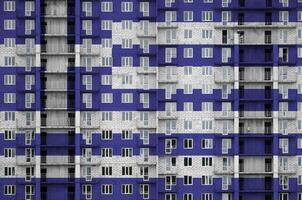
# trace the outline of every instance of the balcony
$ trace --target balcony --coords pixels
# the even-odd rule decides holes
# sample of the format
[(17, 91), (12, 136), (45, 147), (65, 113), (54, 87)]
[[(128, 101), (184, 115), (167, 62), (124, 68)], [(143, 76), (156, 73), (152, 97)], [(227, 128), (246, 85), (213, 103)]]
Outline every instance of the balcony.
[(163, 112), (159, 112), (158, 115), (158, 119), (163, 120), (168, 120), (177, 119), (178, 117), (178, 116), (177, 112), (173, 111), (161, 111)]
[(279, 111), (278, 113), (278, 117), (281, 119), (296, 119), (297, 115), (297, 112), (295, 111)]
[(297, 82), (297, 74), (295, 70), (289, 70), (291, 71), (287, 71), (286, 73), (280, 73), (279, 76), (278, 81), (281, 83), (293, 83)]
[(159, 22), (161, 23), (157, 23), (157, 28), (160, 29), (177, 29), (178, 27), (178, 22)]
[(73, 156), (45, 156), (41, 155), (41, 165), (50, 165), (48, 166), (55, 165), (74, 165), (75, 161), (75, 157)]
[(75, 45), (73, 44), (62, 45), (59, 47), (53, 47), (55, 46), (51, 47), (47, 45), (43, 44), (41, 46), (41, 54), (50, 55), (73, 55), (75, 52)]
[(44, 128), (71, 128), (75, 126), (75, 118), (67, 118), (67, 119), (65, 118), (60, 120), (60, 119), (53, 120), (49, 120), (45, 118), (41, 118), (41, 126)]
[(16, 159), (16, 164), (19, 165), (24, 166), (31, 165), (35, 165), (36, 163), (36, 159), (33, 157), (31, 158), (23, 156), (18, 156)]
[(163, 74), (159, 74), (159, 78), (158, 82), (161, 83), (176, 83), (178, 82), (178, 78), (177, 75)]
[(265, 119), (270, 118), (268, 119), (272, 118), (272, 111), (263, 111), (265, 112), (261, 111), (239, 111), (239, 117), (242, 119)]
[(154, 156), (149, 156), (145, 158), (141, 156), (142, 157), (137, 157), (136, 161), (137, 165), (155, 166), (157, 164), (156, 159)]
[(147, 67), (138, 67), (137, 70), (137, 74), (154, 74), (154, 76), (157, 72), (157, 71), (156, 67), (151, 67), (145, 66)]
[(229, 83), (234, 82), (234, 79), (233, 72), (226, 74), (226, 72), (221, 69), (220, 69), (216, 71), (215, 72), (214, 74), (215, 82), (220, 83)]
[(24, 45), (17, 45), (16, 50), (17, 55), (34, 55), (36, 53), (36, 49), (34, 48), (26, 48), (26, 46)]
[(234, 112), (230, 111), (216, 111), (214, 115), (215, 119), (233, 119), (234, 117)]

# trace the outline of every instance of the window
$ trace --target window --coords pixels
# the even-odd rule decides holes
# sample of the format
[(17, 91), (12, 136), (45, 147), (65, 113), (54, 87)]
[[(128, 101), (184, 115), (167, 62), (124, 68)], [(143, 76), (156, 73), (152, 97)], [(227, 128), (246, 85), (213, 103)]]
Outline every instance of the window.
[(201, 200), (213, 200), (213, 195), (210, 193), (203, 193), (201, 196)]
[(202, 11), (202, 21), (213, 21), (213, 12), (211, 11)]
[(113, 153), (113, 152), (112, 148), (102, 148), (101, 151), (101, 156), (104, 157), (112, 157)]
[(85, 184), (83, 185), (82, 186), (82, 194), (85, 195), (86, 199), (92, 199), (92, 186), (90, 185)]
[(297, 138), (297, 147), (298, 149), (302, 149), (302, 138)]
[(7, 121), (15, 121), (15, 112), (11, 111), (5, 111), (4, 114), (4, 120)]
[(296, 200), (302, 200), (302, 193), (298, 193), (298, 199)]
[(25, 16), (31, 16), (32, 12), (36, 11), (35, 10), (35, 2), (33, 1), (25, 1)]
[(193, 0), (184, 0), (184, 3), (193, 3)]
[(92, 2), (82, 2), (82, 10), (85, 14), (87, 16), (92, 16)]
[(101, 172), (102, 170), (102, 176), (112, 176), (112, 168), (113, 167), (109, 166), (104, 167), (106, 166), (102, 166), (101, 170), (102, 168)]
[(102, 184), (101, 187), (101, 193), (105, 195), (108, 195), (113, 193), (113, 186), (109, 184)]
[(4, 20), (4, 30), (15, 30), (15, 20)]
[(16, 79), (15, 75), (4, 75), (4, 85), (15, 85), (16, 81)]
[(184, 166), (192, 166), (192, 157), (184, 157)]
[(101, 57), (101, 62), (103, 66), (112, 66), (112, 57)]
[(202, 58), (212, 58), (213, 56), (213, 48), (202, 48)]
[(184, 11), (183, 16), (184, 14), (183, 18), (184, 16), (184, 21), (193, 21), (193, 11)]
[(279, 20), (281, 23), (282, 21), (284, 25), (287, 25), (289, 19), (289, 15), (288, 11), (279, 11)]
[(149, 199), (149, 185), (147, 184), (140, 184), (140, 193), (143, 197), (143, 199)]
[(102, 121), (112, 121), (112, 112), (108, 111), (104, 111), (103, 113), (102, 111), (101, 117)]
[(82, 20), (82, 28), (85, 32), (86, 35), (92, 35), (92, 20)]
[(4, 93), (4, 103), (16, 103), (16, 94), (14, 93)]
[(184, 139), (184, 149), (193, 149), (193, 139)]
[(140, 103), (143, 104), (143, 108), (149, 108), (149, 93), (141, 93), (140, 96)]
[(112, 30), (112, 20), (102, 20), (101, 23), (101, 29), (104, 30)]
[(193, 88), (192, 84), (184, 84), (184, 94), (192, 94), (193, 92)]
[(202, 166), (204, 167), (208, 167), (212, 166), (212, 157), (202, 157)]
[(133, 65), (133, 57), (121, 57), (121, 66), (124, 67), (132, 67)]
[(14, 185), (4, 185), (4, 195), (15, 195), (16, 191), (16, 186)]
[(133, 171), (131, 166), (122, 166), (122, 175), (125, 176), (132, 176), (133, 175)]
[(193, 126), (193, 124), (192, 120), (184, 120), (184, 129), (188, 131), (188, 130), (192, 130)]
[(122, 148), (122, 152), (121, 153), (122, 157), (132, 157), (133, 155), (133, 149), (131, 148)]
[(132, 194), (133, 190), (133, 185), (131, 184), (122, 184), (122, 194)]
[(101, 84), (104, 85), (112, 85), (112, 75), (102, 75), (101, 78)]
[(212, 74), (212, 67), (202, 67), (202, 71), (201, 75), (206, 76), (211, 76)]
[(182, 110), (187, 111), (193, 111), (193, 102), (184, 102), (184, 109)]
[(103, 39), (101, 40), (102, 48), (112, 48), (112, 39), (105, 38), (107, 39)]
[(102, 93), (101, 96), (101, 102), (104, 103), (113, 103), (113, 94), (111, 93)]
[(212, 30), (204, 29), (203, 29), (201, 33), (203, 33), (201, 35), (202, 39), (212, 39), (213, 35), (213, 31)]
[(125, 85), (131, 85), (132, 83), (132, 75), (124, 74), (122, 76), (122, 84)]
[(213, 0), (203, 0), (204, 3), (213, 3)]
[(133, 117), (133, 113), (129, 111), (124, 111), (126, 112), (122, 112), (122, 121), (132, 121)]
[(133, 138), (133, 134), (131, 130), (122, 130), (122, 140), (132, 140)]
[(302, 185), (302, 175), (298, 175), (297, 180), (298, 185)]
[(102, 130), (102, 140), (112, 140), (113, 138), (112, 130)]
[(112, 12), (113, 10), (113, 3), (111, 2), (101, 2), (101, 12)]
[(184, 48), (184, 58), (193, 58), (193, 48)]
[(140, 2), (140, 12), (144, 13), (143, 14), (143, 16), (149, 16), (149, 2)]
[(212, 149), (213, 147), (213, 139), (202, 139), (201, 142), (201, 148), (204, 149)]
[(226, 63), (229, 62), (229, 58), (231, 58), (231, 48), (222, 48), (222, 56), (221, 54), (222, 63)]
[(222, 139), (222, 152), (223, 154), (227, 154), (229, 151), (230, 148), (231, 150), (232, 143), (232, 139)]
[(170, 63), (171, 63), (173, 58), (177, 58), (177, 52), (176, 48), (166, 48), (165, 51), (165, 62)]
[(92, 108), (92, 94), (90, 93), (83, 93), (82, 100), (83, 103), (85, 104), (86, 108)]
[(7, 66), (15, 66), (15, 57), (13, 56), (4, 56), (4, 65)]
[(185, 29), (184, 32), (184, 39), (192, 39), (192, 36), (193, 34), (191, 29)]
[(133, 103), (133, 94), (131, 93), (124, 93), (120, 94), (122, 95), (122, 103)]
[(4, 157), (7, 158), (14, 158), (16, 154), (15, 153), (15, 149), (13, 148), (4, 148)]
[(122, 30), (132, 30), (132, 21), (130, 20), (122, 20)]
[(132, 48), (133, 47), (132, 44), (132, 39), (122, 39), (122, 48)]
[(25, 108), (31, 108), (33, 103), (35, 103), (35, 93), (25, 93)]
[(121, 12), (133, 12), (133, 2), (121, 2)]
[(7, 177), (15, 176), (15, 167), (4, 167), (4, 176)]
[(211, 176), (202, 176), (201, 179), (201, 184), (204, 185), (212, 185), (213, 183), (213, 177)]
[(29, 35), (33, 33), (32, 32), (35, 28), (35, 21), (33, 20), (25, 20), (25, 35)]
[(202, 130), (203, 130), (207, 131), (212, 130), (213, 126), (212, 122), (214, 121), (211, 120), (202, 120)]
[(202, 111), (205, 112), (212, 112), (213, 110), (213, 103), (211, 102), (202, 102)]
[(184, 185), (192, 185), (193, 184), (193, 180), (192, 176), (184, 176), (183, 182), (184, 180)]
[(300, 47), (298, 47), (297, 50), (297, 56), (298, 58), (302, 58), (302, 48)]
[(4, 1), (4, 11), (15, 11), (15, 1)]
[(15, 38), (4, 38), (4, 46), (7, 47), (15, 47)]

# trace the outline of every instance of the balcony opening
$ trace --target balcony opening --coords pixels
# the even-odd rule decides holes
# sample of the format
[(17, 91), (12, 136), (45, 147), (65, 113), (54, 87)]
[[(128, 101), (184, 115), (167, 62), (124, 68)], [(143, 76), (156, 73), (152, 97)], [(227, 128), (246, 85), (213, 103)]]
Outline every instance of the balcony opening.
[(239, 180), (239, 188), (240, 190), (244, 190), (244, 178), (240, 177)]
[[(47, 124), (47, 114), (45, 113), (41, 113), (41, 126), (46, 126)], [(43, 100), (43, 99), (42, 98), (42, 100)]]
[(239, 80), (245, 80), (245, 68), (241, 67), (240, 69), (239, 67)]
[(68, 58), (68, 67), (70, 68), (74, 68), (75, 66), (75, 58)]
[(47, 59), (43, 59), (45, 58), (41, 59), (41, 68), (43, 68), (43, 70), (47, 71)]
[(41, 132), (41, 145), (47, 145), (47, 132)]
[(75, 150), (73, 149), (68, 149), (68, 163), (74, 163), (75, 161)]
[(41, 78), (41, 89), (46, 89), (46, 87), (47, 77), (42, 75)]
[(239, 117), (244, 117), (244, 106), (245, 105), (241, 104), (239, 106)]
[(239, 98), (242, 99), (244, 98), (244, 86), (242, 85), (240, 86), (239, 87)]
[(238, 25), (244, 25), (244, 20), (245, 22), (244, 17), (245, 19), (244, 13), (239, 13), (238, 16)]
[(263, 51), (266, 51), (264, 52), (265, 56), (264, 54), (265, 58), (264, 57), (265, 61), (266, 62), (272, 62), (272, 49), (271, 48), (267, 48)]
[(272, 25), (272, 13), (270, 12), (266, 12), (265, 15), (265, 25)]
[(271, 117), (272, 116), (271, 111), (272, 113), (272, 108), (271, 104), (265, 104), (265, 117)]
[(244, 172), (244, 159), (239, 159), (239, 172)]
[(272, 0), (266, 0), (266, 6), (267, 8), (271, 8), (272, 6)]
[(244, 31), (238, 31), (239, 40), (239, 44), (244, 44), (245, 39), (245, 35)]
[(74, 126), (75, 124), (75, 113), (68, 113), (68, 126)]
[(68, 94), (68, 107), (74, 109), (75, 107), (75, 95), (73, 94)]
[(222, 30), (222, 42), (223, 44), (227, 44), (227, 40), (228, 38), (227, 34), (227, 30)]
[(240, 49), (239, 52), (239, 62), (244, 62), (245, 53), (243, 49)]
[[(47, 192), (47, 186), (46, 185), (42, 185), (41, 188), (41, 200), (47, 200), (47, 195), (48, 197)], [(45, 171), (47, 170), (45, 169), (41, 169), (41, 178), (42, 176), (42, 171), (46, 170)], [(44, 183), (46, 181), (46, 177), (45, 179)]]
[(244, 122), (240, 122), (239, 125), (239, 134), (244, 134)]
[(46, 149), (42, 149), (41, 152), (41, 163), (46, 163), (47, 161), (47, 150)]
[(243, 140), (240, 140), (239, 143), (239, 152), (240, 154), (244, 154), (245, 144)]
[(68, 145), (74, 145), (75, 143), (75, 132), (73, 131), (68, 131)]
[(68, 200), (74, 200), (75, 198), (75, 187), (73, 186), (68, 186)]
[(264, 125), (264, 133), (267, 134), (272, 134), (272, 123), (270, 122), (265, 122)]
[(272, 188), (272, 177), (265, 177), (265, 190), (271, 190)]
[(279, 62), (288, 62), (288, 48), (279, 48)]
[(239, 7), (242, 7), (240, 8), (245, 7), (245, 0), (239, 0), (238, 5), (239, 3)]
[(271, 34), (272, 36), (271, 31), (265, 31), (265, 44), (271, 44), (272, 40), (271, 42)]
[(69, 182), (73, 182), (75, 178), (75, 168), (68, 168), (68, 178)]
[(265, 154), (271, 154), (272, 152), (272, 141), (270, 139), (266, 139), (264, 143), (265, 147)]
[(271, 99), (272, 97), (272, 91), (271, 86), (265, 86), (264, 94), (265, 93), (264, 95), (266, 100), (267, 99)]
[(265, 172), (272, 172), (272, 159), (270, 158), (265, 158)]
[(265, 68), (264, 71), (264, 80), (268, 81), (271, 80), (271, 75), (272, 71), (271, 73), (271, 68)]
[(41, 43), (41, 51), (42, 53), (46, 53), (47, 51), (47, 40), (42, 40)]
[(41, 24), (41, 32), (42, 34), (46, 34), (47, 32), (47, 22), (46, 21), (42, 21)]
[(270, 194), (265, 194), (265, 200), (272, 200), (272, 195)]

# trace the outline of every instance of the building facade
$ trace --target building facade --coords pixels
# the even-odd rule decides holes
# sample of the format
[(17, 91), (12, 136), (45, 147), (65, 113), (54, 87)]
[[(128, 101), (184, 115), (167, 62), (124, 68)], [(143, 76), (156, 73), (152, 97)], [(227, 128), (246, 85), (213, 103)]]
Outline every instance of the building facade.
[(143, 199), (158, 200), (302, 200), (302, 15), (302, 0), (34, 0), (1, 0), (0, 9), (0, 191), (0, 200), (139, 200)]

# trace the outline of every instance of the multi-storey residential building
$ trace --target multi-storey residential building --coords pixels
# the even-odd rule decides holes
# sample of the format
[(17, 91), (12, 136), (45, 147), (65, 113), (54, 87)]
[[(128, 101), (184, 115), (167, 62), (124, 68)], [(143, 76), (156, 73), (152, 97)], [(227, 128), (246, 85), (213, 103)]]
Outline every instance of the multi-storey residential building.
[(0, 7), (0, 173), (0, 200), (7, 200), (139, 200), (143, 199), (158, 200), (302, 200), (302, 0), (297, 0), (0, 0)]

